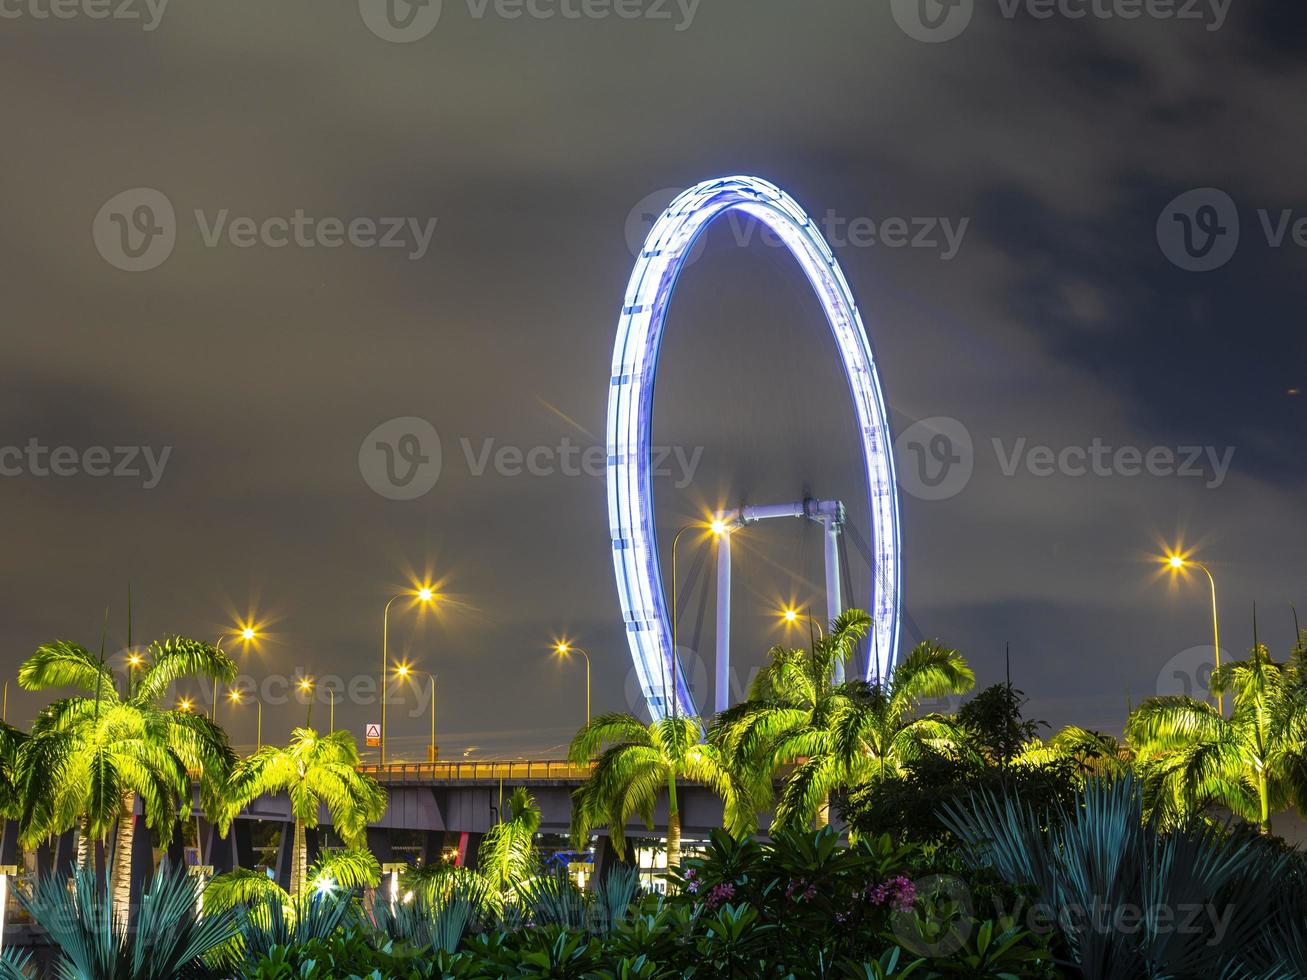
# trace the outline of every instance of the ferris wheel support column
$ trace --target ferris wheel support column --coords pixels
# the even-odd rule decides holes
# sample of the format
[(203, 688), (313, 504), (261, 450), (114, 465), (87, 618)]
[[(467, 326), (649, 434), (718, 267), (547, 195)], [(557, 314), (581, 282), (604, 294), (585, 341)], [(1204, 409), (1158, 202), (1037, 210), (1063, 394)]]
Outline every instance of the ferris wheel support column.
[(731, 598), (731, 529), (728, 525), (717, 537), (718, 556), (717, 579), (716, 636), (716, 658), (714, 695), (716, 712), (720, 713), (730, 708), (730, 640)]
[[(824, 550), (826, 586), (826, 607), (828, 624), (833, 622), (843, 613), (842, 604), (838, 542), (842, 527), (841, 522), (833, 517), (828, 516), (821, 519), (824, 532)], [(833, 670), (833, 679), (836, 684), (845, 682), (845, 666), (843, 661), (836, 661)]]

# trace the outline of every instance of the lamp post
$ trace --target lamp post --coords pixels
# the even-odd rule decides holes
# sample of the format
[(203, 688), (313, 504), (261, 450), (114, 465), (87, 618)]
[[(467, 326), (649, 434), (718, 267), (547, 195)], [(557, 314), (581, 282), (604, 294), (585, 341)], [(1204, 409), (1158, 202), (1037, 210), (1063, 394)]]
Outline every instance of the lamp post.
[(311, 678), (305, 676), (300, 679), (297, 686), (300, 693), (306, 695), (307, 699), (306, 728), (311, 728), (311, 716), (313, 701), (313, 697), (314, 683)]
[(389, 610), (394, 601), (407, 596), (414, 597), (423, 604), (430, 603), (434, 598), (434, 590), (427, 585), (416, 590), (404, 592), (395, 595), (387, 602), (383, 611), (383, 643), (381, 667), (381, 720), (379, 746), (379, 764), (384, 767), (385, 762), (387, 707), (387, 688), (389, 661), (388, 652), (388, 620)]
[[(1205, 563), (1187, 558), (1179, 554), (1172, 554), (1165, 560), (1172, 571), (1179, 572), (1190, 566), (1194, 566), (1202, 570), (1206, 575), (1209, 581), (1210, 589), (1212, 622), (1214, 645), (1214, 669), (1219, 671), (1220, 663), (1219, 628), (1217, 608), (1216, 588), (1214, 578), (1210, 570)], [(1218, 712), (1223, 715), (1223, 695), (1217, 692)]]
[[(246, 645), (258, 638), (258, 631), (252, 626), (242, 626), (238, 631), (220, 634), (215, 642), (215, 648), (221, 651), (221, 645), (224, 639), (231, 637), (240, 638)], [(217, 722), (217, 708), (219, 701), (219, 681), (216, 677), (213, 682), (213, 693), (211, 711), (211, 721)]]
[(402, 680), (414, 675), (426, 675), (430, 682), (431, 703), (430, 724), (430, 740), (428, 748), (428, 762), (435, 763), (437, 754), (436, 735), (436, 698), (437, 694), (435, 673), (414, 668), (407, 664), (398, 664), (395, 669), (396, 676)]
[(671, 661), (669, 668), (671, 672), (670, 683), (672, 698), (672, 716), (676, 717), (678, 710), (679, 638), (679, 586), (677, 557), (679, 541), (684, 532), (693, 528), (708, 528), (714, 535), (719, 536), (726, 532), (726, 526), (722, 521), (714, 519), (711, 523), (694, 522), (681, 526), (673, 537), (671, 562), (672, 566), (672, 637), (673, 643)]
[[(256, 697), (255, 702), (257, 711), (256, 732), (256, 752), (261, 748), (262, 714), (262, 701)], [(228, 693), (227, 697), (230, 703), (234, 705), (239, 705), (243, 703), (243, 693), (238, 689), (233, 689)]]
[(586, 674), (586, 710), (585, 715), (587, 728), (591, 720), (591, 664), (590, 657), (587, 651), (581, 648), (573, 646), (566, 640), (561, 640), (555, 644), (555, 649), (559, 656), (565, 658), (574, 652), (583, 656), (585, 660)]

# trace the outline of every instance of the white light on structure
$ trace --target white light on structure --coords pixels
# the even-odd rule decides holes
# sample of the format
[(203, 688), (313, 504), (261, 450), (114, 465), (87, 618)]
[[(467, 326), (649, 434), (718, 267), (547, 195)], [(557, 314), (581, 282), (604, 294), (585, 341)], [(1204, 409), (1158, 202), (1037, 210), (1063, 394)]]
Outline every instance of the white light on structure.
[[(387, 889), (389, 905), (393, 910), (399, 898), (398, 894), (400, 875), (409, 868), (406, 862), (389, 862), (382, 865), (382, 873), (388, 876), (388, 885)], [(404, 899), (406, 903), (410, 900), (412, 893), (410, 890)]]
[(617, 586), (633, 662), (650, 711), (656, 719), (670, 715), (675, 704), (678, 712), (692, 717), (700, 714), (675, 656), (657, 546), (652, 480), (651, 434), (655, 375), (665, 320), (677, 279), (695, 242), (713, 220), (732, 210), (750, 215), (775, 233), (800, 265), (820, 301), (840, 353), (853, 402), (868, 489), (873, 551), (869, 610), (873, 619), (871, 651), (867, 666), (867, 678), (886, 677), (897, 656), (902, 582), (899, 510), (889, 421), (870, 345), (851, 290), (827, 242), (800, 206), (774, 184), (753, 176), (733, 176), (704, 182), (680, 194), (657, 220), (640, 251), (627, 288), (615, 340), (607, 418), (607, 491), (610, 533)]
[(315, 881), (314, 886), (318, 897), (323, 897), (331, 895), (335, 891), (337, 886), (335, 880), (327, 875), (322, 875)]
[(17, 865), (0, 865), (0, 948), (3, 948), (4, 931), (7, 925), (7, 914), (9, 894), (9, 879), (17, 873)]

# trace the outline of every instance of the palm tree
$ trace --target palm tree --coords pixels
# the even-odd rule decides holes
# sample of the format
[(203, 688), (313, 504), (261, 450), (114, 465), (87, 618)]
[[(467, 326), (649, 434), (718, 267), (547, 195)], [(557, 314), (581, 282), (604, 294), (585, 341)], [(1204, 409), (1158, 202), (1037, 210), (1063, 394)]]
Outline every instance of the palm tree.
[(1275, 663), (1264, 645), (1256, 644), (1247, 660), (1226, 663), (1212, 673), (1209, 688), (1212, 692), (1233, 694), (1233, 711), (1227, 719), (1211, 705), (1186, 696), (1164, 696), (1146, 699), (1128, 718), (1126, 735), (1135, 752), (1150, 804), (1164, 825), (1173, 826), (1210, 805), (1220, 804), (1270, 833), (1272, 812), (1292, 804), (1304, 808), (1307, 798), (1307, 653), (1301, 640), (1288, 664)]
[(105, 841), (116, 824), (111, 889), (116, 914), (125, 914), (129, 906), (136, 800), (141, 800), (147, 823), (167, 843), (182, 813), (190, 811), (192, 773), (199, 779), (201, 804), (212, 819), (220, 808), (221, 789), (235, 758), (224, 731), (197, 712), (160, 706), (173, 682), (188, 677), (231, 681), (237, 673), (236, 664), (214, 646), (182, 637), (171, 637), (152, 643), (127, 679), (125, 694), (120, 694), (113, 674), (103, 660), (77, 644), (59, 640), (42, 646), (19, 668), (18, 682), (29, 691), (64, 686), (80, 687), (86, 693), (54, 701), (41, 712), (18, 756), (17, 773), (24, 798), (19, 835), (28, 846), (80, 824), (79, 865), (89, 867), (92, 840)]
[(1070, 725), (1064, 727), (1045, 742), (1036, 739), (1022, 746), (1012, 761), (1016, 766), (1039, 766), (1062, 760), (1071, 760), (1081, 773), (1091, 775), (1121, 775), (1129, 770), (1131, 762), (1131, 748), (1115, 737), (1101, 732)]
[(610, 713), (595, 718), (575, 735), (568, 755), (574, 765), (584, 765), (597, 759), (593, 774), (573, 793), (572, 834), (577, 847), (583, 846), (593, 828), (606, 824), (617, 855), (625, 855), (625, 827), (632, 814), (639, 814), (647, 826), (652, 827), (652, 813), (658, 794), (665, 785), (668, 796), (667, 841), (669, 870), (679, 865), (681, 829), (676, 789), (678, 780), (688, 779), (704, 784), (724, 801), (727, 826), (737, 833), (748, 832), (757, 814), (751, 802), (741, 794), (716, 747), (704, 743), (698, 719), (671, 716), (647, 725), (629, 713)]
[(508, 805), (509, 817), (493, 826), (483, 838), (478, 854), (478, 871), (496, 892), (515, 894), (536, 873), (538, 861), (535, 837), (541, 823), (541, 812), (536, 802), (522, 786), (513, 791)]
[(220, 819), (220, 830), (224, 835), (240, 809), (260, 796), (284, 791), (289, 795), (294, 823), (290, 894), (297, 897), (308, 882), (306, 829), (318, 826), (319, 807), (326, 805), (336, 832), (349, 848), (366, 848), (366, 826), (384, 813), (387, 801), (385, 792), (373, 778), (357, 771), (360, 759), (352, 733), (342, 729), (323, 736), (311, 728), (295, 728), (287, 747), (266, 746), (236, 765), (226, 785), (224, 810)]
[(708, 739), (720, 747), (758, 805), (766, 805), (777, 772), (790, 767), (775, 818), (776, 826), (827, 825), (832, 794), (863, 782), (900, 774), (904, 763), (926, 752), (964, 751), (965, 733), (951, 720), (937, 714), (915, 717), (925, 698), (964, 693), (974, 685), (974, 675), (959, 653), (934, 643), (921, 643), (894, 671), (885, 685), (856, 680), (837, 685), (830, 681), (835, 663), (847, 659), (871, 627), (870, 616), (859, 610), (847, 610), (808, 651), (774, 647), (769, 654), (769, 663), (752, 683), (747, 700), (721, 714)]
[(29, 736), (19, 729), (0, 720), (0, 817), (7, 819), (17, 819), (22, 815), (24, 796), (22, 790), (19, 760)]

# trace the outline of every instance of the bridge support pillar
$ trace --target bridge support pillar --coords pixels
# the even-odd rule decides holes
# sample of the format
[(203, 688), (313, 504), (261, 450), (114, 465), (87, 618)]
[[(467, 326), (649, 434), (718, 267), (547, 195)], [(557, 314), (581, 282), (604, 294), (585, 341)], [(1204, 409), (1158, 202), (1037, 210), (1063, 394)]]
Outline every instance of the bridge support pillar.
[(591, 880), (592, 886), (602, 881), (612, 868), (621, 866), (630, 867), (634, 866), (634, 849), (628, 841), (625, 857), (619, 857), (610, 837), (605, 835), (597, 839), (595, 853), (594, 868)]
[(384, 865), (393, 861), (392, 853), (391, 836), (389, 828), (368, 827), (366, 833), (367, 845), (372, 854), (377, 858), (378, 863)]
[(457, 865), (474, 871), (478, 866), (479, 851), (481, 842), (484, 836), (482, 833), (468, 832), (462, 832), (459, 836), (458, 851), (456, 861)]
[(236, 867), (253, 868), (255, 864), (255, 856), (252, 841), (250, 820), (237, 820), (233, 821), (231, 834), (234, 839)]
[(37, 851), (37, 861), (40, 874), (52, 873), (64, 876), (70, 875), (72, 869), (76, 862), (76, 830), (70, 830), (58, 836), (52, 845), (47, 842), (39, 845)]
[(292, 865), (292, 860), (294, 840), (294, 822), (285, 822), (281, 827), (276, 859), (275, 878), (278, 884), (284, 889), (289, 890)]
[(2, 837), (0, 835), (0, 864), (9, 865), (14, 865), (18, 864), (19, 851), (17, 839), (18, 833), (18, 825), (16, 821), (6, 820), (3, 825)]
[(226, 837), (219, 836), (217, 825), (202, 824), (203, 838), (199, 863), (212, 866), (216, 875), (232, 870), (235, 865), (235, 856), (233, 852), (233, 834), (230, 830)]
[(114, 860), (126, 859), (130, 861), (131, 879), (129, 890), (129, 921), (134, 923), (146, 885), (151, 879), (155, 871), (154, 860), (154, 844), (151, 830), (147, 825), (145, 815), (132, 813), (126, 818), (135, 821), (129, 855), (114, 855)]
[(440, 861), (443, 853), (445, 833), (441, 831), (426, 831), (424, 837), (422, 860), (423, 865)]

